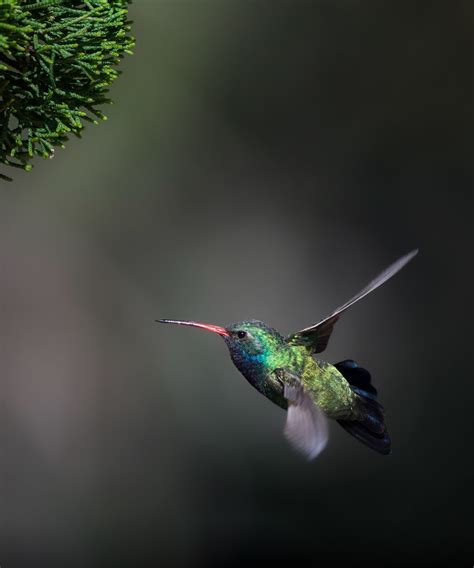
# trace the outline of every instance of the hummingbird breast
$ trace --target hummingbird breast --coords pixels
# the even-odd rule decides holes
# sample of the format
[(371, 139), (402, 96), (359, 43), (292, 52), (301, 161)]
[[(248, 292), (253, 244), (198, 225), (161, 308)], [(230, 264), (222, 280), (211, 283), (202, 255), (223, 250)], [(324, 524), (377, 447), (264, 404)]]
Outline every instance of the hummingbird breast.
[[(293, 366), (295, 362), (291, 350), (289, 349), (280, 349), (276, 351), (272, 350), (254, 355), (241, 352), (231, 352), (231, 357), (234, 364), (251, 385), (267, 398), (285, 410), (288, 408), (288, 403), (283, 394), (283, 385), (276, 380), (272, 373), (277, 369)], [(300, 370), (301, 365), (297, 365)]]
[(285, 349), (280, 349), (261, 356), (241, 356), (233, 357), (234, 363), (250, 384), (267, 398), (282, 408), (287, 409), (287, 401), (283, 395), (284, 386), (277, 381), (273, 373), (277, 369), (286, 369), (301, 380), (306, 390), (310, 393), (315, 405), (322, 409), (328, 417), (336, 419), (347, 419), (355, 417), (358, 412), (357, 397), (351, 389), (349, 384), (343, 376), (333, 365), (313, 358), (304, 347), (289, 347)]
[(273, 370), (280, 366), (274, 359), (271, 353), (261, 353), (257, 355), (250, 355), (240, 352), (232, 352), (231, 357), (233, 362), (237, 368), (249, 383), (267, 398), (282, 408), (287, 409), (287, 402), (283, 395), (283, 387), (272, 379), (271, 374)]

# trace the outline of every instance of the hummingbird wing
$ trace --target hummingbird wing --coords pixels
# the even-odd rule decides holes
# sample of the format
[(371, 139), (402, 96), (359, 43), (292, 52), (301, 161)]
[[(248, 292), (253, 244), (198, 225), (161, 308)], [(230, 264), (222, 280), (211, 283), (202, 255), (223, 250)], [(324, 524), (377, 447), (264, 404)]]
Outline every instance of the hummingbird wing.
[(284, 396), (288, 401), (288, 407), (286, 424), (284, 430), (284, 435), (293, 447), (305, 455), (311, 460), (318, 456), (325, 447), (328, 440), (328, 426), (326, 417), (321, 409), (315, 405), (310, 395), (306, 392), (302, 383), (291, 375), (292, 383), (284, 385)]
[(325, 350), (332, 332), (335, 324), (343, 312), (351, 306), (369, 294), (388, 280), (404, 267), (418, 252), (417, 248), (397, 260), (371, 281), (368, 285), (342, 305), (337, 308), (328, 316), (315, 325), (306, 328), (287, 336), (286, 341), (292, 345), (304, 345), (313, 353), (319, 353)]

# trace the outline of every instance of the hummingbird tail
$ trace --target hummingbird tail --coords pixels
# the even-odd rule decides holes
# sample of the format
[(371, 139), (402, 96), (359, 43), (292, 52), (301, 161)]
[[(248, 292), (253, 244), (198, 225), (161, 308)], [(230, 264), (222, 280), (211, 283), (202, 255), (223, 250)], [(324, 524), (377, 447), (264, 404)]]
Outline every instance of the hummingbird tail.
[(367, 370), (360, 367), (353, 360), (346, 360), (334, 365), (350, 384), (351, 388), (359, 397), (361, 405), (361, 418), (357, 420), (338, 420), (338, 422), (347, 432), (372, 449), (382, 454), (391, 454), (391, 441), (385, 424), (383, 407), (377, 400), (377, 392), (375, 388), (371, 383), (371, 375)]

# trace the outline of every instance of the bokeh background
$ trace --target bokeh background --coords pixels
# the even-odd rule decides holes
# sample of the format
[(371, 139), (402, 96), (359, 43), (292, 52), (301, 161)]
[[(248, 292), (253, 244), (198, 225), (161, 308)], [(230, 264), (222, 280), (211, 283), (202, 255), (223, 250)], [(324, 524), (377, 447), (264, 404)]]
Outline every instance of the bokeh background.
[[(245, 1), (146, 1), (136, 2), (131, 9), (137, 46), (112, 91), (116, 104), (106, 110), (110, 120), (71, 143), (51, 161), (39, 161), (31, 174), (16, 173), (14, 183), (0, 186), (1, 407), (0, 414), (0, 567), (63, 566), (131, 566), (190, 567), (304, 563), (310, 566), (473, 565), (473, 392), (471, 332), (472, 186), (472, 5), (468, 2)], [(286, 333), (315, 322), (354, 293), (390, 262), (417, 245), (421, 254), (391, 282), (349, 311), (339, 323), (324, 357), (331, 362), (351, 356), (370, 369), (385, 406), (394, 448), (389, 458), (373, 453), (334, 424), (330, 445), (319, 459), (310, 464), (292, 451), (281, 434), (285, 415), (251, 388), (232, 365), (221, 339), (195, 330), (158, 326), (156, 317), (187, 318), (222, 324), (250, 317), (261, 319)]]

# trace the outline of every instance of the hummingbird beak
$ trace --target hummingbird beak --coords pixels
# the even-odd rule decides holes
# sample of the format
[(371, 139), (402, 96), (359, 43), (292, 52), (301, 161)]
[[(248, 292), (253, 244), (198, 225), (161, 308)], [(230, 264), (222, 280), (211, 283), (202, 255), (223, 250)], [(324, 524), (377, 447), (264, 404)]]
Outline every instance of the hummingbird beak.
[(190, 321), (173, 320), (163, 319), (159, 319), (161, 320), (156, 320), (156, 322), (169, 324), (173, 324), (189, 326), (204, 329), (220, 335), (228, 337), (229, 335), (228, 331), (223, 327), (211, 324), (207, 324)]

